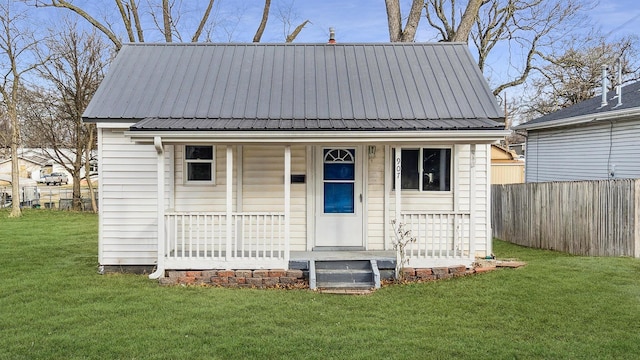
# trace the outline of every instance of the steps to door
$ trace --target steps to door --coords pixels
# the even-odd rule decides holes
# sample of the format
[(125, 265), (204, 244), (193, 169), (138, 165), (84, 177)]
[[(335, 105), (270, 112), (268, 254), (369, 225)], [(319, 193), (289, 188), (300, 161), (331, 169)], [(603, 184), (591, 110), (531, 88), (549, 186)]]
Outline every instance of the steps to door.
[(368, 290), (380, 287), (380, 277), (376, 262), (375, 260), (338, 260), (326, 261), (312, 260), (310, 264), (310, 269), (309, 273), (310, 279), (310, 288), (322, 290)]

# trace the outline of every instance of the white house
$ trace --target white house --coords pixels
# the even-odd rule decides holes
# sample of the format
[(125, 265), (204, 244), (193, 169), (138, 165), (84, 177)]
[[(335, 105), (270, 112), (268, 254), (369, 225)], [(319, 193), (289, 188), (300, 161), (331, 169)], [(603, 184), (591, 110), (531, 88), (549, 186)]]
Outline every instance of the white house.
[(627, 178), (640, 178), (640, 102), (640, 82), (635, 82), (619, 89), (620, 95), (615, 91), (610, 91), (603, 96), (598, 96), (520, 125), (513, 129), (527, 131), (525, 177), (527, 182), (622, 179)]
[[(69, 149), (59, 149), (63, 159), (70, 159), (62, 164), (56, 156), (51, 156), (55, 153), (53, 149), (31, 148), (18, 148), (18, 154), (20, 177), (38, 182), (42, 182), (44, 176), (53, 172), (63, 173), (67, 175), (70, 184), (74, 183), (70, 172), (65, 167), (72, 167), (71, 162), (76, 156), (75, 152)], [(8, 157), (6, 158), (0, 158), (0, 174), (11, 175), (12, 158)], [(97, 175), (97, 160), (95, 162), (96, 152), (92, 150), (90, 159), (91, 167), (90, 175), (93, 176)], [(80, 169), (80, 177), (85, 178), (85, 172), (84, 167)]]
[(155, 266), (154, 278), (171, 269), (288, 269), (290, 260), (318, 257), (349, 251), (365, 256), (393, 249), (392, 219), (398, 219), (411, 228), (418, 241), (407, 250), (412, 267), (470, 265), (476, 257), (491, 254), (490, 193), (491, 145), (505, 136), (502, 113), (465, 44), (131, 44), (123, 46), (83, 116), (85, 121), (98, 124), (99, 192), (100, 211), (99, 262), (106, 270), (129, 266)]

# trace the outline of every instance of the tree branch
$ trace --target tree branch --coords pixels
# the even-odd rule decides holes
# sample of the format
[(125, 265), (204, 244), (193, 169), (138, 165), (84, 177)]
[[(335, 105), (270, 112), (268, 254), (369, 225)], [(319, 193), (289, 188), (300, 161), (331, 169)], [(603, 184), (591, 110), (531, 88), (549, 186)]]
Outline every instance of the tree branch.
[(311, 22), (309, 20), (305, 20), (305, 21), (296, 27), (292, 33), (287, 36), (285, 41), (286, 43), (290, 43), (294, 41), (297, 36), (306, 25)]
[(260, 42), (262, 36), (266, 27), (270, 10), (271, 0), (265, 0), (265, 5), (264, 5), (262, 17), (258, 28), (253, 38), (253, 42), (256, 43)]
[(215, 0), (209, 0), (209, 3), (201, 20), (198, 27), (195, 32), (191, 40), (193, 42), (197, 42), (207, 22), (209, 17)]

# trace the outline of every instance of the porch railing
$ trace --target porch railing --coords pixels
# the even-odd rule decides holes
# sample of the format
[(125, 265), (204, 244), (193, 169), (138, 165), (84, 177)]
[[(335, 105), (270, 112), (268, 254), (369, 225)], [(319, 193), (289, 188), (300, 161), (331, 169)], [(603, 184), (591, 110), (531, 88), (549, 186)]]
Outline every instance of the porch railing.
[(231, 219), (231, 233), (228, 237), (227, 213), (179, 212), (167, 212), (165, 216), (165, 267), (179, 269), (199, 268), (203, 269), (228, 268), (285, 268), (288, 250), (285, 245), (284, 222), (284, 213), (267, 213), (251, 212), (233, 213)]
[(407, 230), (411, 230), (412, 236), (416, 237), (416, 242), (407, 244), (406, 251), (410, 266), (430, 265), (453, 265), (473, 261), (475, 256), (473, 248), (471, 233), (471, 217), (469, 212), (409, 212), (401, 214), (401, 220), (405, 225)]

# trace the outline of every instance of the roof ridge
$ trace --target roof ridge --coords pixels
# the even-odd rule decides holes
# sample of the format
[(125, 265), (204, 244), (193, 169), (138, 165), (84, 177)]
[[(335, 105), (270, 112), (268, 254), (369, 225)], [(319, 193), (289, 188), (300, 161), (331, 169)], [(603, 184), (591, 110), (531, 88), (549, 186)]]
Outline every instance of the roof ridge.
[(220, 43), (208, 42), (174, 42), (168, 43), (164, 42), (127, 42), (122, 44), (124, 46), (135, 47), (180, 47), (185, 46), (189, 47), (196, 46), (226, 46), (230, 47), (237, 46), (253, 46), (257, 47), (264, 46), (287, 46), (291, 47), (298, 46), (332, 46), (336, 47), (353, 46), (391, 46), (398, 47), (405, 46), (409, 47), (422, 46), (435, 46), (439, 47), (446, 46), (461, 46), (466, 44), (462, 42), (344, 42), (332, 44), (324, 43), (311, 43), (307, 42), (303, 43), (263, 43), (241, 42)]

